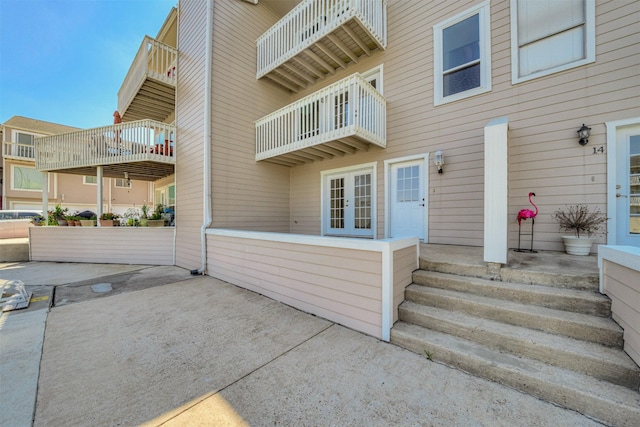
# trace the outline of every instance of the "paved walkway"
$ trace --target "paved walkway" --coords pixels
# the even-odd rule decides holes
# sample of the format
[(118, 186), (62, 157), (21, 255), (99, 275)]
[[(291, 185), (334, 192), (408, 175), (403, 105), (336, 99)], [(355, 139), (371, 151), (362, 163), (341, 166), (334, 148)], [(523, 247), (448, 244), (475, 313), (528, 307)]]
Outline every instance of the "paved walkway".
[[(315, 425), (546, 426), (585, 426), (600, 425), (585, 417), (505, 387), (427, 360), (413, 353), (212, 278), (190, 276), (186, 269), (161, 267), (43, 263), (0, 264), (0, 280), (19, 279), (42, 292), (41, 300), (27, 309), (2, 314), (0, 322), (0, 426), (34, 426), (191, 425)], [(48, 311), (47, 302), (55, 298), (60, 304)], [(95, 284), (97, 292), (87, 292)]]

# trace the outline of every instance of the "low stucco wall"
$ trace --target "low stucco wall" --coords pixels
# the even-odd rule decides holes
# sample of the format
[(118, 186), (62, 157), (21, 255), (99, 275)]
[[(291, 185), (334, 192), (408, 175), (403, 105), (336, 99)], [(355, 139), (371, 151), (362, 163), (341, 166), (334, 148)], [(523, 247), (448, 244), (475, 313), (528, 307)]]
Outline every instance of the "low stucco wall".
[(640, 248), (621, 246), (600, 246), (598, 257), (600, 269), (600, 291), (611, 298), (612, 304), (612, 317), (624, 330), (624, 349), (636, 363), (640, 365)]
[(63, 227), (53, 226), (51, 227), (30, 227), (30, 260), (35, 261), (103, 263), (128, 264), (161, 265), (174, 265), (174, 241), (175, 227)]
[(256, 292), (292, 306), (378, 338), (388, 340), (390, 329), (397, 314), (397, 307), (401, 300), (398, 296), (411, 281), (411, 272), (418, 267), (418, 239), (369, 240), (227, 230), (207, 230), (207, 274), (236, 285)]

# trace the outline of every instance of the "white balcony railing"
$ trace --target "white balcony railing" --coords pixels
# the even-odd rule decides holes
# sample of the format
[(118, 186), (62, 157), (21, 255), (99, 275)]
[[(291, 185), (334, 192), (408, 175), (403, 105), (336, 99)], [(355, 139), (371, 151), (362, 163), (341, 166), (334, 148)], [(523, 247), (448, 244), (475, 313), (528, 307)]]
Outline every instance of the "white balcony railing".
[(136, 121), (68, 133), (36, 138), (35, 143), (35, 152), (36, 170), (47, 171), (87, 167), (141, 161), (153, 161), (165, 163), (176, 163), (173, 155), (175, 127), (165, 123), (148, 120)]
[(6, 157), (11, 157), (21, 159), (34, 160), (34, 144), (24, 144), (13, 142), (4, 142), (4, 146), (3, 155)]
[[(282, 64), (320, 40), (333, 32), (351, 19), (356, 18), (359, 22), (361, 27), (366, 31), (379, 47), (385, 48), (387, 43), (386, 24), (386, 0), (304, 0), (293, 9), (259, 38), (257, 42), (257, 78), (261, 78)], [(358, 37), (354, 32), (350, 31), (350, 37)]]
[[(386, 148), (386, 99), (359, 74), (354, 74), (272, 113), (256, 122), (256, 161), (263, 160), (332, 142), (348, 139), (353, 136), (360, 141)], [(336, 150), (335, 143), (328, 152)], [(362, 144), (355, 143), (356, 148)]]
[(118, 110), (123, 114), (135, 96), (139, 88), (142, 81), (146, 78), (150, 78), (166, 84), (175, 86), (177, 75), (177, 49), (163, 43), (148, 36), (145, 36), (133, 62), (118, 92)]

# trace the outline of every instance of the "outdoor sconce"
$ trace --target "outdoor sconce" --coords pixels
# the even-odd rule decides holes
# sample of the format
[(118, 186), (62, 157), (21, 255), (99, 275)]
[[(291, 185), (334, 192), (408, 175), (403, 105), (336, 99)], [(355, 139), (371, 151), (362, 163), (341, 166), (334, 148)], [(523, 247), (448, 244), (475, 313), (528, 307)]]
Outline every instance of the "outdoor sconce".
[(591, 128), (587, 127), (584, 123), (582, 126), (577, 132), (579, 135), (580, 141), (579, 139), (579, 144), (583, 146), (584, 146), (588, 143), (588, 139), (590, 135)]
[(434, 153), (434, 162), (437, 168), (439, 174), (443, 174), (443, 169), (442, 167), (445, 163), (443, 151), (439, 150)]

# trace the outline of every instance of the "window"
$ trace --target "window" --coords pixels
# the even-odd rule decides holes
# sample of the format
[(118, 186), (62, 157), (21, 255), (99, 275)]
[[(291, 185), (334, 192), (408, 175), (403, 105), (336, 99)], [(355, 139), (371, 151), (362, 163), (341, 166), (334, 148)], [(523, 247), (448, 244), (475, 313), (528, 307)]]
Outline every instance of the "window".
[(514, 84), (586, 64), (595, 61), (595, 0), (511, 0), (512, 78)]
[(39, 135), (17, 131), (13, 131), (13, 141), (17, 145), (13, 145), (11, 155), (17, 156), (19, 157), (34, 158), (34, 143), (35, 137), (39, 136)]
[(96, 185), (97, 183), (97, 176), (85, 176), (87, 175), (83, 176), (83, 184), (88, 185)]
[(434, 26), (434, 106), (491, 91), (490, 36), (490, 23), (489, 2), (484, 2), (477, 6)]
[(127, 179), (121, 178), (115, 178), (114, 186), (117, 188), (130, 188), (131, 186), (131, 181)]
[(34, 167), (12, 165), (12, 189), (17, 190), (42, 191), (43, 187), (43, 177), (42, 173), (37, 171)]

